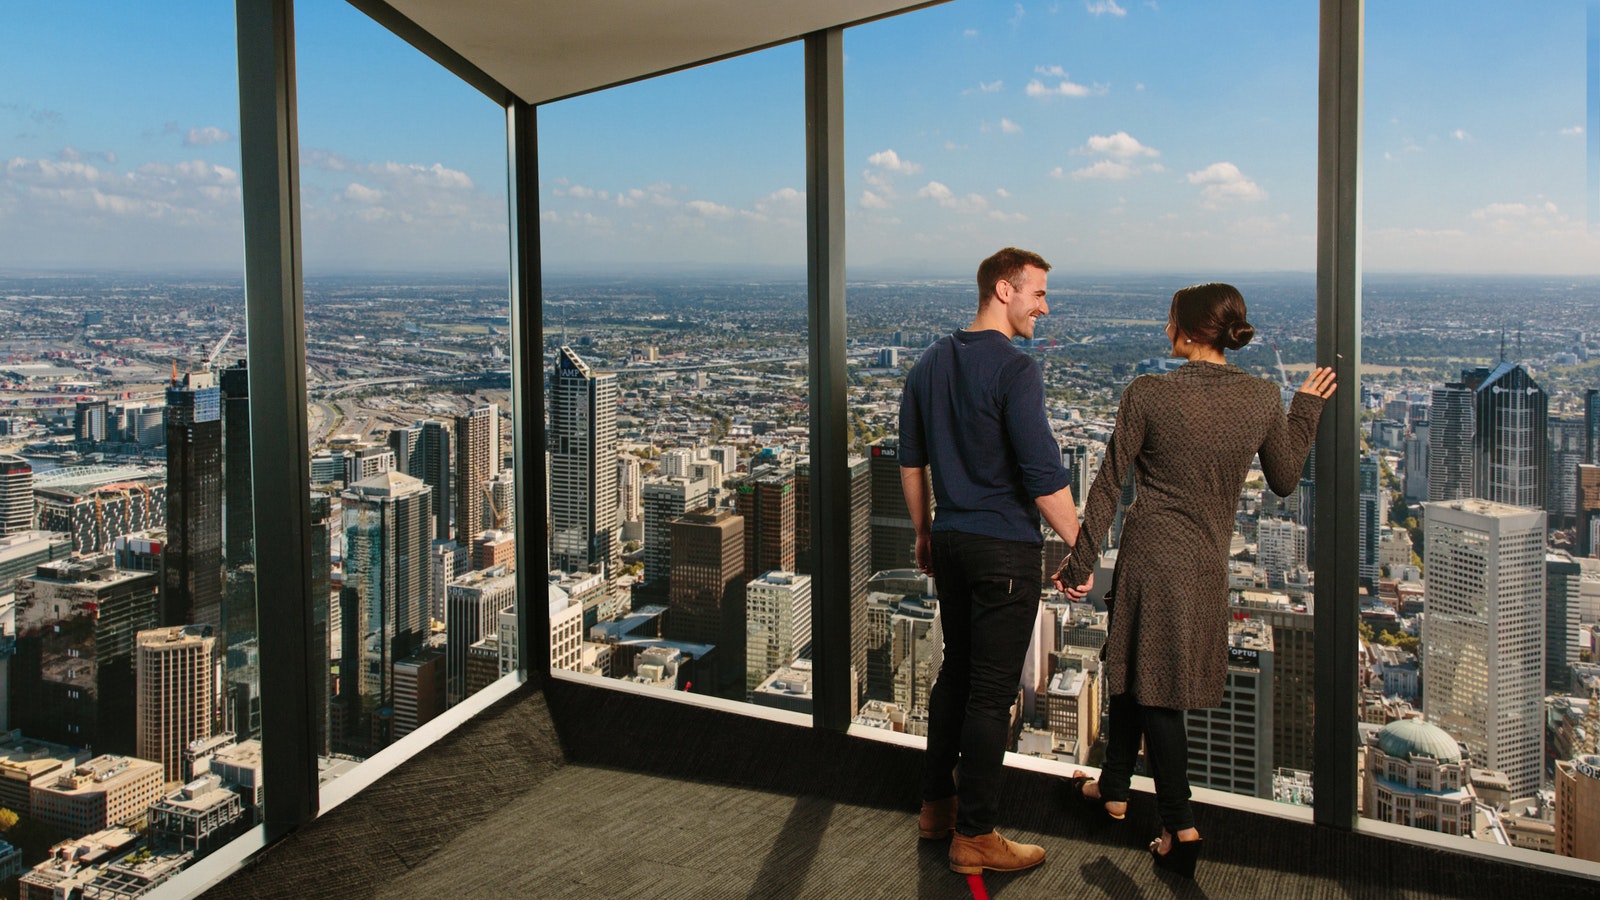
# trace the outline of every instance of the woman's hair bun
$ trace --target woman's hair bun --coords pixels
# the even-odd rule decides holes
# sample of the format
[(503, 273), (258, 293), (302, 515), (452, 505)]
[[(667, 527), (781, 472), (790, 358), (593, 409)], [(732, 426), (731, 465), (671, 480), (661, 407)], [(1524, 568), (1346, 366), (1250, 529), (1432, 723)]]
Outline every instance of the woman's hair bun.
[(1249, 344), (1255, 335), (1255, 329), (1248, 321), (1237, 320), (1227, 325), (1223, 332), (1224, 346), (1230, 350), (1237, 350)]

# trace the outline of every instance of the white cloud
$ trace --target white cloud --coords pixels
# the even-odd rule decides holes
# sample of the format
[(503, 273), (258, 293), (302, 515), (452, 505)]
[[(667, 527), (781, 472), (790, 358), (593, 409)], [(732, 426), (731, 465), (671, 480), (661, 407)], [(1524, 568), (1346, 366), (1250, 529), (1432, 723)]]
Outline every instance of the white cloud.
[(1027, 13), (1024, 7), (1021, 3), (1014, 4), (1014, 15), (1008, 20), (1008, 24), (1014, 28), (1018, 26)]
[(1201, 194), (1207, 206), (1215, 206), (1227, 201), (1258, 201), (1266, 198), (1267, 194), (1259, 185), (1242, 174), (1235, 164), (1228, 162), (1217, 162), (1202, 170), (1188, 173), (1185, 177), (1192, 184), (1203, 185)]
[(931, 181), (917, 192), (918, 197), (930, 198), (942, 202), (953, 197), (953, 192), (945, 185), (936, 181)]
[(1564, 136), (1578, 136), (1583, 134), (1584, 130), (1582, 126), (1571, 126), (1573, 127), (1562, 128), (1559, 133)]
[(734, 214), (734, 210), (726, 206), (704, 200), (693, 200), (685, 203), (685, 208), (703, 217), (718, 220), (731, 218)]
[(1049, 173), (1050, 177), (1059, 179), (1065, 177), (1065, 171), (1063, 167), (1057, 166), (1052, 169)]
[(1155, 157), (1160, 155), (1160, 151), (1143, 144), (1124, 131), (1109, 135), (1094, 135), (1089, 138), (1082, 152), (1101, 154), (1124, 160), (1140, 156)]
[(1004, 84), (1003, 80), (997, 79), (991, 82), (986, 82), (980, 81), (976, 87), (967, 89), (962, 91), (962, 95), (966, 96), (976, 93), (995, 93), (1002, 90)]
[(901, 158), (893, 149), (888, 149), (872, 154), (868, 159), (869, 164), (882, 170), (899, 174), (916, 174), (922, 170), (922, 165)]
[(963, 36), (967, 38), (972, 38), (977, 37), (979, 33), (976, 29), (969, 28), (964, 30)]
[(1085, 7), (1090, 14), (1095, 15), (1109, 14), (1120, 17), (1126, 16), (1126, 10), (1113, 0), (1095, 0), (1095, 2), (1086, 2)]
[(1000, 130), (1005, 134), (1019, 134), (1023, 131), (1022, 127), (1006, 117), (1000, 120)]
[(941, 207), (964, 213), (985, 213), (989, 211), (987, 199), (980, 195), (973, 193), (958, 197), (947, 185), (937, 181), (931, 181), (916, 192), (919, 198), (933, 199)]
[(869, 190), (863, 190), (860, 200), (860, 206), (869, 209), (888, 209), (891, 205), (888, 201), (873, 192)]
[(1463, 129), (1458, 128), (1451, 132), (1451, 136), (1460, 141), (1467, 141), (1471, 139), (1471, 135)]
[(996, 188), (995, 193), (998, 197), (1005, 198), (1009, 198), (1011, 195), (1009, 191), (1004, 188)]
[(1067, 77), (1066, 71), (1059, 65), (1040, 65), (1035, 67), (1035, 73), (1043, 76), (1063, 79)]
[(1105, 95), (1109, 90), (1109, 86), (1097, 83), (1091, 86), (1087, 86), (1066, 80), (1061, 81), (1052, 87), (1037, 79), (1029, 80), (1025, 88), (1026, 96), (1035, 97), (1064, 96), (1069, 97), (1084, 97), (1092, 95)]
[(1134, 176), (1136, 172), (1132, 166), (1125, 162), (1107, 159), (1098, 161), (1090, 166), (1072, 172), (1072, 178), (1082, 180), (1125, 180)]
[(1022, 213), (1010, 213), (997, 210), (991, 210), (988, 214), (991, 219), (1003, 222), (1012, 223), (1017, 223), (1026, 221), (1028, 217)]
[(185, 146), (200, 146), (225, 142), (232, 140), (233, 135), (229, 132), (215, 126), (207, 126), (202, 128), (192, 128), (187, 131), (183, 142)]
[(371, 188), (356, 182), (351, 182), (345, 189), (343, 193), (344, 198), (353, 202), (364, 204), (374, 204), (380, 202), (384, 195), (383, 191)]

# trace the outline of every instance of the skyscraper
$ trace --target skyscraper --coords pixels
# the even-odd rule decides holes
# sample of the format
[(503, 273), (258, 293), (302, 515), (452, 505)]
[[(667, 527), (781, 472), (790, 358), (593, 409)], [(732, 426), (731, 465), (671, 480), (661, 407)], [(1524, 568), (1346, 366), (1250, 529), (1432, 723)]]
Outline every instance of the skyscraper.
[(331, 644), (332, 640), (330, 615), (331, 603), (331, 563), (333, 512), (333, 497), (328, 491), (312, 489), (310, 496), (311, 553), (310, 557), (312, 621), (311, 645), (312, 685), (312, 710), (315, 726), (314, 748), (318, 754), (330, 754), (329, 706), (331, 694)]
[(643, 484), (640, 458), (626, 453), (617, 457), (618, 489), (618, 523), (641, 522), (643, 517), (642, 498), (642, 488)]
[(1307, 545), (1307, 529), (1302, 525), (1287, 519), (1262, 519), (1258, 525), (1258, 565), (1266, 574), (1269, 588), (1279, 586), (1285, 581), (1285, 574), (1306, 565)]
[(396, 428), (390, 431), (387, 439), (388, 445), (395, 455), (395, 469), (406, 474), (421, 478), (422, 461), (419, 451), (421, 444), (422, 427), (420, 422), (409, 426)]
[(108, 440), (109, 435), (108, 430), (109, 418), (108, 403), (104, 400), (94, 400), (90, 401), (77, 401), (75, 409), (74, 427), (76, 440), (97, 443)]
[(685, 514), (670, 524), (672, 557), (669, 608), (665, 635), (670, 639), (717, 645), (727, 681), (738, 685), (742, 697), (745, 656), (745, 608), (747, 579), (743, 578), (745, 519), (725, 509), (700, 508)]
[[(426, 420), (418, 424), (421, 430), (419, 442), (411, 463), (412, 467), (421, 469), (407, 473), (422, 480), (430, 489), (435, 522), (434, 536), (438, 541), (451, 538), (450, 529), (453, 509), (452, 496), (452, 437), (449, 425), (441, 420)], [(463, 547), (469, 542), (461, 541)]]
[(594, 372), (569, 346), (558, 350), (550, 386), (550, 522), (552, 530), (551, 563), (566, 571), (602, 571), (609, 577), (618, 563), (616, 469), (612, 462), (617, 454), (616, 409), (618, 397), (615, 375)]
[[(868, 651), (870, 638), (867, 608), (868, 582), (873, 572), (871, 532), (872, 474), (871, 462), (867, 457), (851, 456), (846, 459), (849, 477), (849, 510), (850, 532), (848, 569), (849, 573), (849, 603), (851, 646), (850, 660), (855, 673), (858, 700), (863, 698), (868, 686)], [(813, 574), (810, 540), (813, 524), (810, 517), (811, 465), (809, 458), (798, 460), (795, 469), (796, 519), (796, 573)]]
[(1585, 392), (1584, 421), (1585, 447), (1585, 464), (1600, 464), (1600, 389), (1589, 388)]
[(1577, 525), (1577, 547), (1580, 556), (1595, 556), (1600, 549), (1600, 465), (1582, 464), (1577, 467), (1576, 477), (1577, 481), (1576, 513)]
[(210, 626), (195, 626), (158, 628), (137, 633), (136, 679), (138, 738), (136, 755), (162, 764), (167, 781), (184, 781), (183, 752), (192, 741), (204, 741), (220, 728), (217, 702), (222, 663), (214, 633)]
[(1473, 765), (1506, 773), (1514, 797), (1529, 796), (1539, 788), (1543, 744), (1544, 618), (1545, 589), (1544, 512), (1476, 499), (1425, 504), (1425, 616), (1422, 637), (1422, 670), (1428, 674), (1423, 694), (1425, 716), (1468, 747)]
[(1469, 498), (1473, 491), (1473, 455), (1474, 417), (1473, 391), (1462, 382), (1445, 384), (1433, 390), (1431, 400), (1427, 499), (1435, 502)]
[(1584, 424), (1581, 420), (1551, 417), (1548, 423), (1548, 450), (1549, 454), (1546, 489), (1548, 517), (1551, 529), (1570, 527), (1575, 521), (1577, 506), (1577, 466), (1585, 462), (1584, 455), (1586, 451)]
[(253, 562), (253, 524), (250, 413), (246, 361), (242, 359), (220, 373), (220, 384), (222, 403), (224, 472), (224, 557), (229, 568)]
[(497, 404), (482, 404), (455, 419), (456, 458), (455, 475), (456, 539), (465, 546), (484, 529), (485, 485), (499, 470), (499, 410)]
[(1492, 369), (1481, 367), (1463, 372), (1463, 382), (1474, 391), (1474, 497), (1519, 507), (1546, 509), (1547, 468), (1549, 464), (1547, 410), (1547, 396), (1523, 366), (1502, 360)]
[(1382, 490), (1380, 484), (1379, 462), (1375, 453), (1364, 454), (1359, 462), (1358, 529), (1358, 577), (1372, 590), (1376, 589), (1379, 573), (1379, 535), (1381, 526), (1387, 515), (1387, 505), (1382, 498), (1388, 493)]
[(771, 571), (749, 582), (746, 587), (746, 691), (751, 692), (781, 666), (788, 664), (811, 643), (811, 576), (779, 571)]
[(1582, 567), (1567, 552), (1555, 551), (1545, 555), (1546, 593), (1544, 638), (1545, 658), (1545, 689), (1551, 691), (1569, 692), (1572, 688), (1572, 664), (1579, 661), (1579, 612), (1581, 595)]
[(707, 484), (703, 481), (680, 476), (653, 478), (644, 481), (641, 492), (644, 536), (644, 587), (658, 597), (669, 594), (672, 559), (672, 522), (686, 513), (707, 505)]
[(345, 702), (347, 735), (370, 736), (379, 747), (389, 742), (380, 721), (375, 727), (370, 717), (392, 705), (391, 673), (394, 662), (412, 653), (427, 638), (429, 625), (431, 499), (428, 488), (419, 478), (387, 471), (355, 484), (343, 494), (346, 543), (341, 678), (341, 696)]
[(27, 460), (18, 456), (0, 455), (0, 537), (31, 530), (33, 518), (33, 468)]
[(175, 626), (198, 624), (214, 625), (219, 645), (227, 647), (227, 626), (223, 614), (223, 479), (221, 394), (210, 372), (195, 372), (174, 379), (166, 394), (167, 489), (166, 494), (167, 543), (164, 554), (160, 625)]
[(744, 560), (746, 578), (753, 579), (772, 570), (793, 572), (795, 564), (795, 506), (794, 471), (769, 465), (756, 468), (736, 489), (736, 509), (745, 521)]
[(883, 438), (869, 446), (871, 465), (871, 567), (873, 572), (914, 566), (916, 536), (905, 501), (900, 479), (897, 438)]
[(1271, 627), (1264, 621), (1249, 618), (1230, 623), (1228, 638), (1228, 665), (1222, 704), (1217, 708), (1188, 710), (1185, 715), (1192, 746), (1208, 748), (1211, 752), (1190, 753), (1187, 774), (1192, 784), (1259, 798), (1272, 798), (1274, 713), (1274, 646)]
[(495, 574), (483, 571), (471, 571), (447, 585), (446, 616), (445, 704), (452, 707), (467, 697), (466, 674), (469, 646), (487, 635), (496, 634), (498, 615), (513, 606), (516, 596), (516, 576), (498, 568)]

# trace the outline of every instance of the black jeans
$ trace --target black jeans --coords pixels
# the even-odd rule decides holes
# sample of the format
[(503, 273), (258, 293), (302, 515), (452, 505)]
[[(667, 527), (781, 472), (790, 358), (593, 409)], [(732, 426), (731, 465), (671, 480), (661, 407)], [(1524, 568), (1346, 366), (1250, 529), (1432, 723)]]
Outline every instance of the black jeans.
[(994, 830), (1012, 705), (1018, 696), (1024, 660), (1037, 616), (1042, 582), (1042, 544), (1025, 543), (956, 532), (934, 532), (932, 554), (944, 645), (943, 662), (929, 699), (929, 726), (923, 794), (925, 800), (943, 799), (959, 792), (957, 831), (970, 837)]
[(1172, 835), (1195, 824), (1189, 800), (1191, 795), (1187, 774), (1188, 750), (1184, 710), (1141, 705), (1128, 693), (1111, 696), (1106, 760), (1098, 784), (1101, 796), (1108, 801), (1127, 801), (1131, 780), (1142, 737), (1150, 774), (1155, 782), (1158, 812), (1164, 828)]

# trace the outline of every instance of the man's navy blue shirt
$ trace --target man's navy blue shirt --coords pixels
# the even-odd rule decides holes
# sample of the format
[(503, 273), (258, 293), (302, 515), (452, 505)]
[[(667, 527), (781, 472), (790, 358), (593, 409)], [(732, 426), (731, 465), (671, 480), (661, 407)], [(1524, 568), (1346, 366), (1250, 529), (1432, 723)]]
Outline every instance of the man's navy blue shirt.
[(1070, 475), (1062, 465), (1059, 446), (1049, 428), (1044, 402), (1042, 378), (1036, 362), (999, 331), (957, 331), (935, 342), (920, 355), (907, 378), (900, 410), (899, 463), (904, 469), (931, 465), (936, 513), (932, 530), (961, 532), (1032, 543), (1042, 542), (1036, 497), (1051, 495), (1069, 484)]

